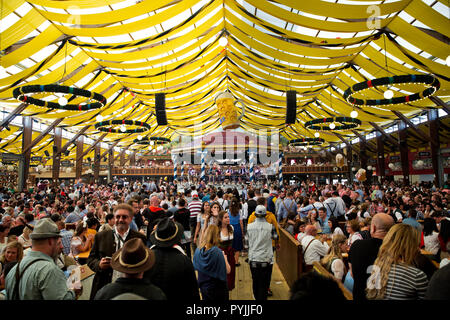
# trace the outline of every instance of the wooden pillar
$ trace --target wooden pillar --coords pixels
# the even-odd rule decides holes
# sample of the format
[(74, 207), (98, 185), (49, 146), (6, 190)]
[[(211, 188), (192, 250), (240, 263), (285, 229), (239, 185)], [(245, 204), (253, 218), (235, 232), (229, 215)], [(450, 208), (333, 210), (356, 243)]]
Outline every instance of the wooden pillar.
[(108, 182), (111, 182), (112, 180), (112, 169), (114, 165), (114, 148), (111, 148), (108, 152)]
[(123, 167), (124, 166), (126, 162), (126, 157), (125, 159), (126, 154), (125, 150), (126, 151), (125, 149), (121, 151), (120, 156), (120, 167)]
[(58, 186), (58, 182), (60, 170), (61, 153), (59, 151), (61, 150), (62, 142), (62, 130), (60, 127), (56, 127), (55, 129), (54, 127), (54, 138), (53, 153), (52, 158), (53, 156), (53, 163), (52, 174), (53, 186), (56, 187)]
[(78, 137), (76, 141), (76, 178), (77, 180), (81, 178), (82, 174), (83, 160), (83, 156), (84, 139), (84, 135), (83, 137), (82, 135)]
[(22, 150), (28, 150), (22, 154), (24, 158), (23, 159), (23, 165), (21, 169), (22, 171), (22, 179), (21, 184), (18, 189), (21, 191), (27, 188), (27, 181), (29, 174), (31, 154), (31, 148), (28, 147), (32, 144), (32, 118), (29, 116), (23, 116), (23, 129), (22, 146)]
[(133, 151), (129, 158), (130, 161), (129, 162), (130, 166), (134, 166), (136, 162), (136, 151)]
[(384, 147), (385, 139), (381, 132), (377, 131), (376, 130), (377, 152), (377, 170), (378, 174), (380, 177), (380, 182), (385, 176), (385, 166)]
[(401, 120), (398, 123), (398, 132), (400, 151), (400, 155), (402, 167), (403, 179), (405, 185), (409, 185), (410, 184), (409, 175), (409, 159), (408, 155), (407, 134), (407, 127), (405, 122)]
[(360, 145), (360, 152), (359, 156), (360, 160), (360, 167), (364, 169), (367, 169), (367, 159), (368, 161), (366, 146), (366, 141), (360, 138), (359, 147)]
[(94, 183), (98, 184), (99, 182), (100, 163), (101, 159), (101, 149), (100, 144), (98, 144), (95, 146), (94, 155)]
[[(346, 147), (347, 151), (347, 167), (349, 179), (349, 183), (352, 183), (353, 181), (353, 175), (354, 173), (352, 172), (353, 160), (352, 148), (351, 145), (349, 145)], [(350, 144), (350, 141), (349, 142)]]
[(438, 109), (432, 109), (428, 111), (429, 129), (429, 135), (434, 143), (430, 142), (432, 162), (433, 171), (435, 175), (435, 181), (436, 187), (441, 188), (444, 182), (444, 176), (443, 163), (442, 158), (440, 152), (440, 144), (439, 129), (440, 125), (438, 113)]

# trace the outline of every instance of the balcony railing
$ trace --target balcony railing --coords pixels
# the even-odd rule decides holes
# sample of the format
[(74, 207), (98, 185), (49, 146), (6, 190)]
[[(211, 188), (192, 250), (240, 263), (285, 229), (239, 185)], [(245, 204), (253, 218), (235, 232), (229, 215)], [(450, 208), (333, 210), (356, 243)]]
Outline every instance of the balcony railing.
[[(340, 168), (333, 166), (283, 166), (283, 173), (286, 174), (318, 173), (348, 173), (348, 167), (346, 166)], [(151, 175), (158, 176), (173, 175), (173, 167), (157, 168), (112, 168), (112, 175)], [(200, 170), (200, 166), (192, 166), (199, 174)], [(180, 167), (178, 167), (178, 174), (180, 174)], [(188, 170), (186, 166), (186, 174)], [(225, 173), (222, 171), (223, 175)]]

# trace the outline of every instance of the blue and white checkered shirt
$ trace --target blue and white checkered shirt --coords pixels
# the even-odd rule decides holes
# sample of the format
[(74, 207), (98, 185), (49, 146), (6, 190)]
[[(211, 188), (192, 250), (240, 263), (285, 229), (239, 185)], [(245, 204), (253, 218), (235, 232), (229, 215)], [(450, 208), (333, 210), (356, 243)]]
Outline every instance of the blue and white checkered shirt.
[(71, 240), (73, 236), (72, 232), (64, 229), (60, 231), (62, 246), (63, 244), (63, 252), (65, 255), (69, 255), (70, 252)]

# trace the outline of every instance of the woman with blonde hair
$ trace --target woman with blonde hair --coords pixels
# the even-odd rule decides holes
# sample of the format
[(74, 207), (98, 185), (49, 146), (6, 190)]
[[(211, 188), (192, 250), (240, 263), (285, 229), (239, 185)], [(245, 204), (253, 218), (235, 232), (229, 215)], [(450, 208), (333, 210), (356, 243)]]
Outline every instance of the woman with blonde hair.
[(347, 238), (341, 234), (337, 234), (333, 236), (331, 246), (327, 255), (321, 260), (321, 264), (331, 273), (332, 273), (337, 280), (342, 281), (346, 273), (346, 269), (345, 265), (343, 261), (342, 253), (348, 252), (347, 242)]
[(371, 274), (367, 282), (366, 294), (368, 299), (401, 300), (413, 300), (424, 299), (428, 283), (426, 274), (413, 266), (413, 262), (418, 252), (420, 237), (419, 232), (414, 228), (409, 225), (400, 223), (393, 226), (386, 235), (381, 246), (376, 260), (375, 260)]
[(3, 268), (7, 263), (14, 262), (19, 262), (23, 257), (23, 247), (21, 243), (17, 241), (11, 241), (6, 244), (2, 254), (0, 256), (0, 273), (2, 272)]
[(25, 249), (30, 248), (32, 244), (30, 236), (33, 230), (28, 226), (26, 226), (23, 230), (22, 234), (18, 237), (18, 241), (22, 244), (24, 250)]
[[(77, 256), (90, 250), (92, 246), (94, 239), (94, 235), (88, 233), (88, 226), (86, 221), (81, 221), (78, 223), (71, 241), (70, 249), (72, 257), (77, 258)], [(87, 258), (78, 258), (78, 263), (82, 264), (86, 263)]]
[(229, 296), (227, 284), (227, 274), (231, 271), (225, 253), (219, 249), (219, 229), (217, 225), (208, 226), (202, 239), (194, 254), (193, 263), (194, 268), (198, 271), (198, 283), (202, 296), (202, 300), (209, 301), (229, 301)]

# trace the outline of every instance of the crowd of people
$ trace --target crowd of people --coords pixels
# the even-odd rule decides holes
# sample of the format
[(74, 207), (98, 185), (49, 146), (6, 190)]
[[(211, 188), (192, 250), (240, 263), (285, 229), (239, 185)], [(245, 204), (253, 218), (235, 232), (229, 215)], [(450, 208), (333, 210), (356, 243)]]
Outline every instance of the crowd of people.
[[(305, 280), (316, 276), (312, 266), (318, 262), (353, 294), (354, 300), (377, 299), (449, 299), (450, 245), (450, 191), (425, 183), (403, 186), (388, 181), (379, 184), (317, 185), (311, 181), (288, 186), (242, 184), (239, 189), (202, 183), (181, 188), (164, 180), (142, 183), (138, 181), (125, 185), (118, 180), (106, 185), (86, 184), (81, 179), (72, 184), (55, 187), (41, 183), (26, 192), (19, 193), (6, 188), (0, 188), (0, 289), (5, 299), (78, 299), (83, 288), (67, 288), (66, 280), (73, 266), (86, 265), (94, 272), (90, 299), (139, 299), (189, 301), (228, 301), (236, 283), (236, 269), (244, 263), (249, 264), (253, 282), (252, 292), (255, 300), (266, 300), (272, 293), (270, 286), (275, 255), (280, 246), (281, 228), (302, 245), (304, 260), (304, 273), (291, 288), (291, 299), (313, 297), (317, 292), (308, 285), (312, 280), (327, 287), (323, 279)], [(329, 289), (329, 293), (343, 294), (340, 290)]]

